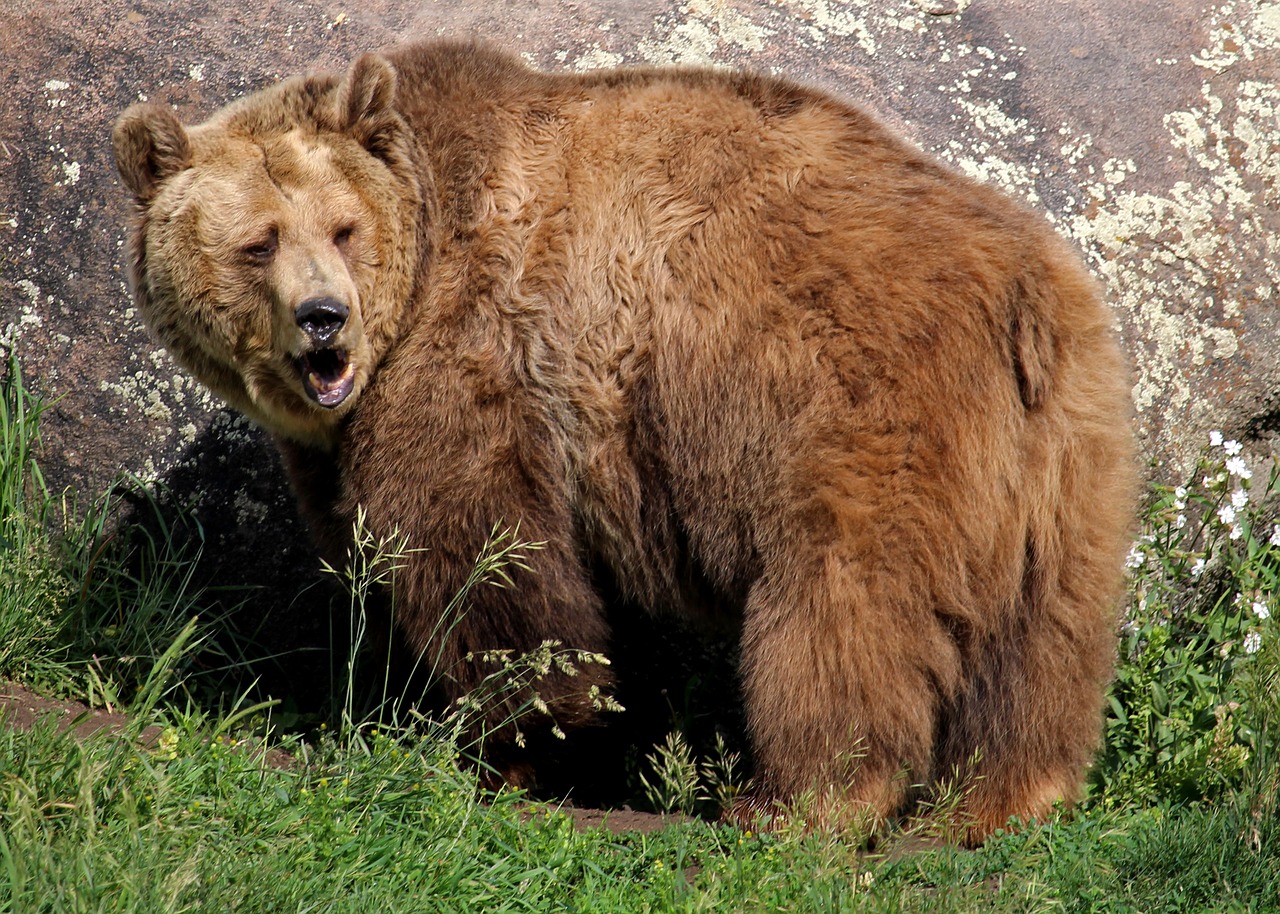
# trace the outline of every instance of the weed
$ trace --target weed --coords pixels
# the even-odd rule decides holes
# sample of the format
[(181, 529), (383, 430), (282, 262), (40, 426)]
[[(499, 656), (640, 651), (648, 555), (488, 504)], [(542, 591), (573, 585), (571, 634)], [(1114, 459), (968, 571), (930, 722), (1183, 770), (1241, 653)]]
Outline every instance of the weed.
[(742, 778), (742, 761), (739, 753), (729, 750), (722, 735), (717, 732), (713, 754), (699, 760), (695, 759), (692, 749), (678, 730), (669, 732), (664, 742), (646, 757), (651, 776), (640, 771), (639, 778), (646, 799), (652, 808), (662, 813), (703, 814), (718, 816), (731, 810), (736, 800), (749, 790), (750, 784)]
[(44, 532), (53, 504), (35, 456), (39, 438), (39, 419), (44, 407), (26, 388), (17, 360), (11, 356), (0, 390), (0, 676), (44, 680), (55, 667), (50, 661), (60, 646), (62, 610), (72, 593), (72, 581), (59, 565), (59, 556)]
[[(343, 680), (340, 735), (348, 739), (377, 726), (390, 731), (428, 730), (460, 752), (480, 759), (488, 734), (502, 728), (511, 727), (517, 746), (525, 743), (523, 727), (530, 714), (544, 719), (554, 737), (564, 736), (554, 717), (555, 710), (539, 693), (537, 684), (553, 671), (572, 678), (585, 665), (609, 663), (604, 655), (568, 648), (556, 641), (546, 641), (528, 652), (500, 649), (467, 654), (465, 663), (481, 663), (491, 670), (474, 690), (432, 717), (416, 706), (419, 697), (450, 671), (441, 669), (441, 653), (417, 655), (410, 670), (393, 678), (390, 645), (394, 637), (394, 612), (373, 613), (374, 602), (394, 607), (396, 578), (414, 552), (398, 529), (379, 536), (371, 532), (364, 509), (358, 507), (347, 561), (340, 571), (325, 561), (323, 570), (339, 579), (349, 595), (350, 640)], [(518, 529), (495, 524), (462, 586), (445, 604), (427, 641), (439, 645), (452, 634), (468, 610), (470, 596), (479, 586), (512, 587), (511, 568), (529, 572), (528, 555), (544, 545), (520, 538)], [(369, 712), (356, 696), (363, 666), (371, 667), (377, 695)], [(615, 700), (592, 685), (584, 697), (598, 711), (623, 711)], [(371, 633), (370, 626), (372, 619), (383, 618), (389, 630)]]
[(1238, 789), (1263, 745), (1258, 717), (1275, 706), (1276, 696), (1260, 686), (1277, 663), (1273, 611), (1278, 608), (1277, 585), (1280, 574), (1280, 526), (1273, 523), (1277, 473), (1273, 466), (1260, 493), (1252, 487), (1253, 471), (1240, 456), (1240, 445), (1215, 433), (1191, 483), (1176, 488), (1157, 486), (1145, 516), (1145, 531), (1129, 556), (1133, 596), (1122, 632), (1120, 660), (1111, 693), (1104, 753), (1095, 773), (1095, 786), (1110, 803), (1210, 798)]
[[(394, 633), (390, 629), (393, 619), (390, 613), (378, 614), (373, 611), (374, 602), (384, 597), (394, 602), (395, 576), (404, 566), (412, 552), (398, 529), (379, 537), (369, 529), (365, 512), (362, 506), (357, 509), (347, 561), (341, 570), (322, 560), (323, 571), (337, 579), (349, 595), (347, 654), (342, 675), (334, 675), (333, 681), (341, 684), (343, 692), (338, 709), (342, 734), (349, 734), (358, 730), (362, 724), (373, 722), (367, 710), (371, 702), (357, 698), (357, 689), (366, 663), (380, 672), (372, 678), (377, 695), (372, 704), (377, 710), (377, 720), (386, 723), (385, 717), (389, 715), (392, 727), (406, 721), (412, 698), (402, 693), (392, 697), (391, 648)], [(370, 626), (375, 618), (385, 618), (388, 631), (371, 631)]]
[(704, 795), (699, 782), (699, 772), (688, 744), (678, 731), (670, 731), (662, 744), (646, 757), (654, 776), (652, 780), (641, 771), (640, 778), (646, 797), (654, 809), (667, 814), (675, 812), (692, 814)]
[[(153, 703), (161, 697), (152, 693), (158, 669), (165, 669), (166, 689), (193, 690), (199, 677), (217, 681), (217, 674), (242, 662), (242, 658), (223, 650), (213, 636), (219, 615), (205, 612), (212, 603), (208, 589), (195, 585), (194, 574), (203, 536), (198, 523), (188, 513), (163, 507), (156, 495), (133, 478), (123, 477), (82, 511), (69, 492), (56, 499), (49, 491), (38, 462), (40, 418), (45, 406), (25, 385), (18, 361), (11, 356), (0, 393), (0, 674), (36, 683), (56, 692), (80, 694), (95, 705), (129, 707), (139, 696)], [(193, 545), (182, 546), (173, 524), (184, 524)], [(177, 642), (184, 647), (180, 657), (171, 652)], [(208, 686), (206, 696), (217, 692), (217, 686)]]

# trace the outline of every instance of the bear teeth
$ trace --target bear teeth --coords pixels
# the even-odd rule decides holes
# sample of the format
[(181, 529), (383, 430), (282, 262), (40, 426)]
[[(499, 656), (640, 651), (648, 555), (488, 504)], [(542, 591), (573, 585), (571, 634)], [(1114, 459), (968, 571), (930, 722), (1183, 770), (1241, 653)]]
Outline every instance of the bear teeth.
[(323, 407), (332, 408), (342, 403), (352, 391), (354, 385), (355, 367), (343, 349), (326, 349), (304, 354), (300, 360), (305, 390), (309, 397)]

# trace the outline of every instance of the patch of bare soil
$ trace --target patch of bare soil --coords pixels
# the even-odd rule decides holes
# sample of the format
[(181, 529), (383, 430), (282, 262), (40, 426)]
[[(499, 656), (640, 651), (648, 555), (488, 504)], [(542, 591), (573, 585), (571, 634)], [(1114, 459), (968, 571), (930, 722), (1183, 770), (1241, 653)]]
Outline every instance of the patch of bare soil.
[[(51, 718), (58, 732), (72, 731), (77, 738), (84, 739), (102, 732), (118, 735), (125, 734), (129, 725), (129, 718), (124, 714), (90, 707), (79, 701), (52, 699), (39, 695), (16, 683), (4, 681), (0, 683), (0, 725), (25, 731)], [(630, 832), (650, 833), (688, 819), (683, 817), (658, 815), (624, 808), (615, 810), (579, 808), (566, 803), (555, 807), (570, 817), (577, 829), (603, 828), (615, 834)], [(288, 753), (273, 749), (266, 753), (267, 764), (280, 769), (288, 769), (296, 763)], [(152, 726), (142, 729), (138, 739), (143, 745), (152, 746), (158, 742), (161, 732), (160, 728)]]
[(602, 828), (614, 834), (637, 832), (646, 834), (658, 831), (675, 824), (691, 821), (688, 817), (677, 815), (663, 815), (633, 810), (629, 808), (609, 809), (577, 808), (566, 803), (555, 807), (561, 812), (569, 816), (578, 830), (583, 831), (594, 828)]
[[(38, 723), (52, 718), (59, 732), (73, 730), (76, 737), (83, 739), (103, 731), (116, 734), (122, 733), (127, 729), (129, 721), (125, 714), (92, 708), (78, 701), (51, 699), (38, 695), (15, 682), (0, 682), (0, 725), (28, 731)], [(156, 744), (161, 730), (155, 726), (144, 728), (139, 739), (146, 745)]]

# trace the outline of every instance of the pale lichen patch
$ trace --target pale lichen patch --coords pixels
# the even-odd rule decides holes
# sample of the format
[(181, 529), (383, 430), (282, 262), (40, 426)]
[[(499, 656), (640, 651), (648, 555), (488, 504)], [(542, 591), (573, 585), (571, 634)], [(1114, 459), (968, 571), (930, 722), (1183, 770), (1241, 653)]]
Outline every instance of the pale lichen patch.
[(267, 521), (270, 515), (270, 510), (268, 505), (252, 498), (242, 490), (236, 492), (234, 499), (234, 509), (236, 513), (238, 523), (243, 527), (252, 524), (261, 524)]
[(652, 63), (715, 66), (724, 65), (720, 53), (723, 49), (750, 52), (760, 52), (773, 31), (736, 9), (715, 0), (687, 0), (674, 15), (659, 16), (655, 23), (655, 35), (639, 42), (637, 50), (643, 59)]
[(1036, 188), (1036, 173), (1034, 167), (1015, 161), (1004, 159), (996, 155), (988, 153), (980, 158), (963, 154), (957, 154), (952, 157), (954, 163), (961, 171), (979, 181), (1001, 187), (1014, 192), (1029, 204), (1036, 205), (1041, 201)]
[[(1162, 191), (1125, 191), (1118, 186), (1138, 170), (1132, 162), (1110, 163), (1102, 169), (1107, 181), (1085, 184), (1096, 206), (1069, 218), (1065, 227), (1092, 255), (1093, 266), (1106, 281), (1112, 298), (1128, 317), (1128, 325), (1142, 350), (1133, 400), (1141, 413), (1159, 407), (1167, 438), (1172, 428), (1199, 429), (1212, 424), (1217, 403), (1196, 394), (1198, 383), (1192, 372), (1212, 362), (1236, 358), (1243, 350), (1239, 321), (1244, 310), (1280, 281), (1280, 244), (1260, 219), (1276, 192), (1275, 149), (1280, 148), (1280, 126), (1275, 117), (1275, 85), (1266, 82), (1244, 83), (1237, 93), (1219, 90), (1212, 80), (1201, 88), (1201, 104), (1164, 116), (1170, 149), (1183, 157), (1189, 177)], [(1261, 45), (1245, 31), (1220, 19), (1214, 44), (1197, 62), (1215, 61), (1225, 67), (1229, 56)], [(1244, 4), (1228, 3), (1218, 9), (1220, 18), (1247, 13)], [(1246, 273), (1245, 263), (1264, 271), (1263, 283)], [(1077, 162), (1076, 149), (1064, 147), (1063, 152)]]
[[(829, 37), (853, 37), (861, 50), (869, 56), (874, 56), (879, 48), (868, 23), (867, 4), (864, 0), (856, 0), (851, 4), (843, 4), (829, 0), (794, 0), (792, 5), (800, 11), (809, 24), (800, 26), (799, 34), (806, 34), (814, 44), (823, 45)], [(849, 6), (857, 6), (860, 12), (854, 12)]]
[(1220, 74), (1242, 60), (1253, 61), (1260, 53), (1280, 49), (1280, 2), (1256, 3), (1241, 0), (1220, 5), (1209, 32), (1210, 44), (1198, 54), (1192, 54), (1191, 61), (1196, 65)]
[(623, 63), (623, 55), (604, 50), (596, 46), (581, 54), (573, 63), (573, 69), (580, 71), (609, 68), (618, 66)]
[(70, 82), (59, 79), (50, 79), (44, 83), (43, 87), (50, 96), (46, 100), (47, 107), (54, 110), (67, 108), (68, 100), (60, 94), (71, 88)]
[(1033, 138), (1033, 131), (1026, 119), (1008, 115), (1003, 109), (1001, 102), (995, 98), (976, 101), (965, 98), (957, 99), (957, 104), (970, 115), (974, 127), (981, 132), (993, 129), (1001, 137), (1017, 137), (1029, 143)]

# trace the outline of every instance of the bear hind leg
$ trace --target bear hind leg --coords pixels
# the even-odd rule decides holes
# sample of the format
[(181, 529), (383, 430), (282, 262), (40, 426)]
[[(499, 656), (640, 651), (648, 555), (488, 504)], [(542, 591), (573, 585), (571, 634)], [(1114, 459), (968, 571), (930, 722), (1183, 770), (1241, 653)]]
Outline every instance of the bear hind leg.
[(786, 807), (812, 800), (812, 817), (833, 825), (876, 826), (897, 814), (911, 797), (913, 786), (930, 776), (939, 699), (958, 678), (958, 658), (953, 646), (902, 573), (869, 572), (864, 565), (829, 555), (810, 576), (799, 574), (795, 565), (760, 579), (749, 596), (742, 641), (743, 688), (756, 765), (758, 805)]
[[(969, 680), (959, 700), (948, 707), (945, 725), (948, 731), (939, 752), (940, 777), (957, 775), (963, 791), (961, 822), (968, 843), (975, 845), (1014, 816), (1022, 820), (1049, 816), (1056, 804), (1076, 801), (1101, 737), (1101, 712), (1114, 649), (1112, 601), (1086, 586), (1068, 589), (1048, 574), (1053, 562), (1035, 561), (1030, 549), (1021, 607), (1006, 621), (1007, 630), (992, 632), (984, 642), (970, 645)], [(1087, 568), (1085, 556), (1070, 556), (1078, 568)], [(1106, 589), (1100, 574), (1098, 591)]]

